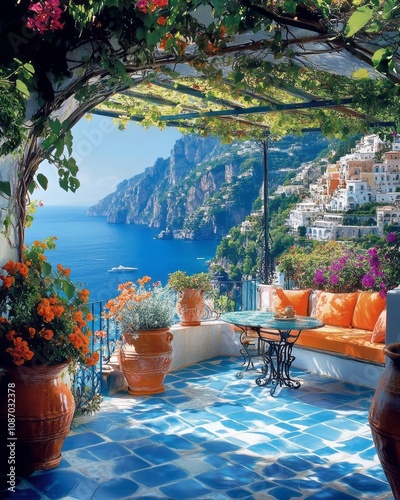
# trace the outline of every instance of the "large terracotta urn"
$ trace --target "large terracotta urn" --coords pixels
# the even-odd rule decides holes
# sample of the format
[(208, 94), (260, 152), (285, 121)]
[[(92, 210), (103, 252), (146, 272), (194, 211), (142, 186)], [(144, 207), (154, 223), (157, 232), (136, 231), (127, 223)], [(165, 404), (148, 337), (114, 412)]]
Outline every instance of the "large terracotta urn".
[(205, 310), (204, 291), (199, 289), (186, 289), (179, 293), (176, 309), (182, 326), (197, 326), (201, 324), (201, 318), (203, 317)]
[(62, 458), (61, 453), (62, 446), (66, 437), (69, 432), (75, 409), (74, 399), (70, 389), (60, 376), (67, 367), (68, 363), (51, 366), (44, 365), (36, 366), (13, 366), (2, 369), (0, 411), (0, 424), (1, 442), (7, 444), (8, 470), (13, 465), (17, 474), (24, 474), (39, 470), (51, 469), (58, 466)]
[(395, 499), (400, 500), (400, 390), (400, 343), (388, 344), (384, 349), (387, 360), (384, 371), (380, 380), (373, 399), (369, 414), (369, 420), (371, 431), (377, 454), (392, 490)]
[(122, 344), (118, 353), (119, 363), (128, 385), (128, 393), (135, 395), (148, 395), (161, 393), (165, 391), (164, 381), (169, 369), (172, 359), (172, 343), (173, 335), (168, 328), (160, 328), (162, 329), (140, 331), (136, 334), (124, 333)]

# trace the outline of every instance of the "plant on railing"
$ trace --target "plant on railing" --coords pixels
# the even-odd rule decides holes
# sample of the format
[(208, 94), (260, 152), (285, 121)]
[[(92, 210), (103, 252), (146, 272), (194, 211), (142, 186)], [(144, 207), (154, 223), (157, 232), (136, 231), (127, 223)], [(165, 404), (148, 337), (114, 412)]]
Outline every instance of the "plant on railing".
[(212, 300), (214, 312), (219, 316), (221, 314), (227, 312), (233, 312), (235, 309), (235, 302), (232, 298), (232, 293), (223, 293), (221, 294), (214, 290), (210, 295)]
[(186, 289), (190, 289), (201, 290), (205, 292), (212, 290), (211, 280), (210, 276), (204, 272), (191, 275), (187, 275), (185, 271), (178, 270), (173, 273), (169, 274), (168, 284), (172, 289), (176, 291), (181, 292)]

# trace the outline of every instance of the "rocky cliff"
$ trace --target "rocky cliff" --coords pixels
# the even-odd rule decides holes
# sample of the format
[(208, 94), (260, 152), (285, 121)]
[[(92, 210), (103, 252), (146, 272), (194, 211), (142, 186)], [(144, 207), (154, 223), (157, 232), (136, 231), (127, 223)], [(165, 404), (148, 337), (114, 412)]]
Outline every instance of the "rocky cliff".
[[(251, 210), (255, 199), (259, 196), (263, 179), (261, 150), (260, 146), (253, 142), (222, 145), (218, 139), (193, 136), (185, 136), (176, 142), (169, 158), (165, 159), (159, 158), (152, 167), (147, 168), (144, 172), (120, 183), (114, 192), (89, 209), (88, 214), (92, 216), (106, 216), (108, 223), (141, 224), (160, 229), (160, 237), (169, 238), (204, 239), (219, 239), (227, 233), (231, 227), (242, 222)], [(291, 156), (296, 149), (286, 143), (281, 147), (270, 151), (270, 186), (279, 183), (285, 176), (279, 167)], [(327, 144), (322, 140), (318, 150)], [(273, 158), (278, 159), (273, 166)]]

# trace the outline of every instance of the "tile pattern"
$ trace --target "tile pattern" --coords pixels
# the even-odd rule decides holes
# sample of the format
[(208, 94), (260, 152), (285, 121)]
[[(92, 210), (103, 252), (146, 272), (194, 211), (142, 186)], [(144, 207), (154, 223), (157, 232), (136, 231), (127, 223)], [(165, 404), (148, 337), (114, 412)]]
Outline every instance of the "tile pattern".
[(299, 390), (283, 388), (277, 397), (271, 397), (268, 388), (255, 385), (255, 371), (247, 371), (241, 380), (236, 377), (240, 361), (235, 358), (218, 357), (172, 373), (167, 376), (165, 393), (149, 397), (139, 397), (121, 393), (103, 400), (101, 412), (91, 416), (80, 416), (73, 421), (73, 428), (63, 447), (63, 460), (58, 468), (48, 471), (39, 471), (21, 480), (15, 493), (0, 492), (0, 498), (36, 500), (76, 499), (84, 500), (133, 499), (151, 500), (162, 499), (178, 500), (201, 499), (354, 500), (359, 499), (392, 500), (393, 496), (375, 453), (367, 418), (373, 390), (321, 377), (299, 370), (291, 371), (302, 383)]

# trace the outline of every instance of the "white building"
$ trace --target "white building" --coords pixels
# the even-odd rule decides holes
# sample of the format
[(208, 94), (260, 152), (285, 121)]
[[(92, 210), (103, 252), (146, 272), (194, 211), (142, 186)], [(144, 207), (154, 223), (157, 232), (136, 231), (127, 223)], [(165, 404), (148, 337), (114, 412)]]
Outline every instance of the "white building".
[(400, 224), (400, 207), (384, 206), (386, 207), (377, 207), (377, 225), (380, 231), (380, 234), (383, 234), (383, 230), (384, 226), (391, 224), (396, 225)]

